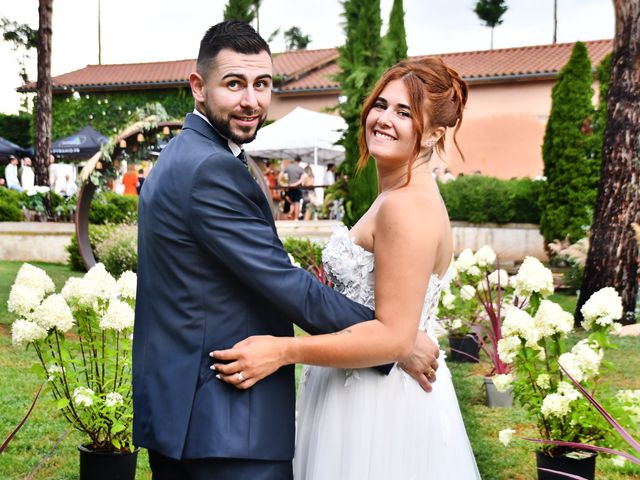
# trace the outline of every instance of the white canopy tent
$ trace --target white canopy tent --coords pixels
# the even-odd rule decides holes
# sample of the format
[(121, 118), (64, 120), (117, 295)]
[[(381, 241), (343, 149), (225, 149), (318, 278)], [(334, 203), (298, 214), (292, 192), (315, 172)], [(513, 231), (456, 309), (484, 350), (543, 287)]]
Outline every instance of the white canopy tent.
[(304, 162), (317, 166), (332, 163), (338, 164), (344, 160), (344, 148), (340, 145), (336, 145), (347, 125), (341, 117), (312, 111), (297, 106), (295, 109), (280, 119), (259, 130), (254, 141), (244, 146), (245, 151), (250, 155), (258, 157), (292, 159), (298, 154)]

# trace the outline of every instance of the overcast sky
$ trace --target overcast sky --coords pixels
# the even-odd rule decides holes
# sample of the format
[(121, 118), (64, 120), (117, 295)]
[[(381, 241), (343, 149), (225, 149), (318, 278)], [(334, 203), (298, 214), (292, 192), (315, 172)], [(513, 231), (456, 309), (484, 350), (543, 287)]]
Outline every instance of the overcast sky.
[[(200, 39), (208, 27), (222, 20), (225, 0), (101, 0), (102, 63), (133, 63), (195, 58)], [(490, 29), (483, 26), (473, 11), (475, 0), (404, 0), (405, 22), (410, 55), (443, 53), (489, 49), (490, 44)], [(54, 0), (52, 72), (54, 76), (98, 63), (98, 0)], [(343, 43), (342, 22), (342, 2), (338, 0), (263, 0), (260, 15), (260, 31), (265, 38), (280, 26), (284, 30), (295, 25), (312, 38), (309, 49), (335, 47)], [(494, 33), (494, 48), (500, 48), (551, 43), (553, 32), (553, 0), (507, 0), (508, 10)], [(558, 0), (558, 42), (612, 38), (614, 33), (614, 14), (611, 0)], [(19, 97), (14, 89), (21, 84), (18, 74), (17, 54), (12, 51), (9, 44), (0, 40), (0, 113), (16, 113), (19, 106)], [(37, 28), (38, 16), (38, 0), (0, 0), (0, 15)], [(381, 0), (382, 20), (386, 23), (393, 0)], [(29, 69), (30, 78), (36, 80), (35, 51)], [(283, 40), (272, 42), (272, 51), (284, 50)]]

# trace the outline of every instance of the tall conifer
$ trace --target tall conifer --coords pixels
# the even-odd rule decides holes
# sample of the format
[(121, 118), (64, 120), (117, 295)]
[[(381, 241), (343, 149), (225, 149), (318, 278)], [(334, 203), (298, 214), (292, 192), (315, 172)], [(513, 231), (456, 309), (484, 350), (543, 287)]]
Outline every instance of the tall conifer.
[(394, 0), (390, 14), (388, 30), (382, 41), (382, 51), (380, 63), (381, 71), (393, 65), (399, 61), (407, 58), (408, 49), (406, 39), (406, 35), (404, 19), (404, 15), (403, 0)]
[(255, 8), (255, 2), (252, 0), (229, 0), (229, 1), (224, 10), (224, 20), (238, 20), (250, 23), (254, 20), (256, 11)]
[(344, 27), (346, 40), (345, 45), (339, 48), (340, 56), (338, 60), (341, 71), (338, 76), (345, 99), (339, 106), (340, 112), (348, 125), (341, 141), (345, 148), (345, 160), (340, 167), (341, 173), (349, 176), (345, 221), (351, 227), (369, 207), (377, 195), (377, 178), (374, 162), (370, 159), (368, 165), (361, 171), (356, 174), (356, 167), (359, 156), (360, 113), (364, 100), (377, 80), (380, 50), (380, 37), (381, 21), (379, 0), (345, 0), (343, 14), (345, 21)]
[(551, 112), (547, 123), (543, 144), (544, 174), (547, 180), (541, 195), (542, 212), (540, 229), (546, 241), (568, 237), (574, 242), (585, 236), (585, 231), (591, 224), (597, 190), (599, 161), (593, 153), (594, 140), (593, 131), (594, 109), (592, 103), (592, 67), (585, 44), (577, 41), (568, 63), (563, 67), (553, 88)]

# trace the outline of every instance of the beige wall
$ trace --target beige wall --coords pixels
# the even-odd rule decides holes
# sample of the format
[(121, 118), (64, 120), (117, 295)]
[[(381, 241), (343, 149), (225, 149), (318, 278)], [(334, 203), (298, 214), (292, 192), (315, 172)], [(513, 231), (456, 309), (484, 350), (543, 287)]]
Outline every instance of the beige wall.
[(273, 94), (268, 116), (269, 120), (275, 120), (279, 119), (297, 107), (301, 107), (310, 110), (319, 112), (332, 113), (326, 110), (335, 107), (338, 103), (338, 92), (333, 93), (298, 95), (293, 95)]

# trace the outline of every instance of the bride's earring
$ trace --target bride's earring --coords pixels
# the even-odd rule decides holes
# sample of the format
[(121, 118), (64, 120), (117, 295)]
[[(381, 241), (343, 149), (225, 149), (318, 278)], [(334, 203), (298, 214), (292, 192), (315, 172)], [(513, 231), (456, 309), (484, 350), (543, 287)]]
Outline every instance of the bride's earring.
[(431, 140), (427, 140), (426, 143), (426, 145), (428, 149), (432, 149), (434, 147), (435, 141)]

